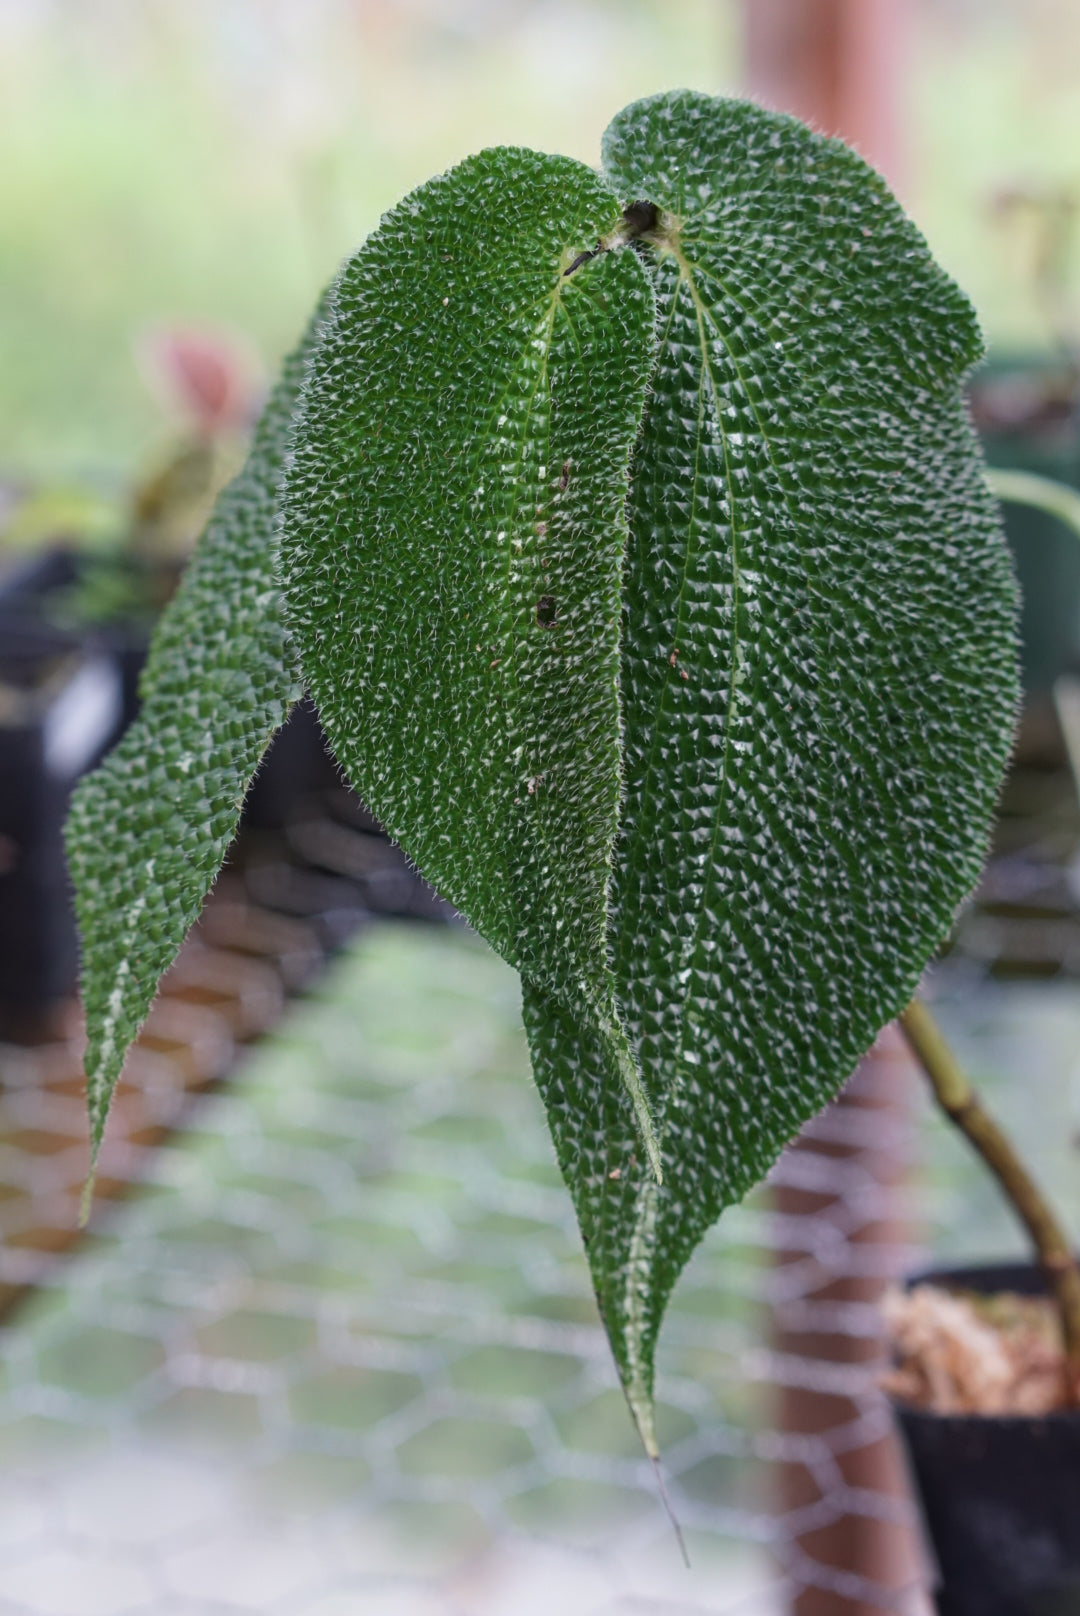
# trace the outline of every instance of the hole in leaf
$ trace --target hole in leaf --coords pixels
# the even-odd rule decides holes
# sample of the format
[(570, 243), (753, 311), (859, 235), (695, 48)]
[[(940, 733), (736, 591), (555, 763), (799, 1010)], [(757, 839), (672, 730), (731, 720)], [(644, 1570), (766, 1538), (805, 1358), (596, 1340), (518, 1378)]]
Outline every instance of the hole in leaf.
[(537, 624), (542, 628), (548, 629), (555, 626), (557, 619), (557, 606), (554, 597), (549, 595), (544, 595), (538, 600), (535, 611)]
[(659, 223), (659, 210), (653, 202), (638, 201), (628, 205), (624, 211), (623, 218), (626, 235), (631, 239), (651, 234), (656, 231)]

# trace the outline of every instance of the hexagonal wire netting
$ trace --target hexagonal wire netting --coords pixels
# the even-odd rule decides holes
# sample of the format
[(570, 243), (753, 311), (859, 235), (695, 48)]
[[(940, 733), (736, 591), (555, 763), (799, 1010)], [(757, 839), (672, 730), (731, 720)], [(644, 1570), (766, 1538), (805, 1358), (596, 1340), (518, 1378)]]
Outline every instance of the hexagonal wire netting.
[[(0, 1334), (0, 1616), (338, 1616), (367, 1610), (385, 1616), (765, 1616), (925, 1610), (925, 1572), (881, 1395), (877, 1296), (928, 1240), (950, 1254), (1013, 1252), (1020, 1244), (990, 1187), (931, 1115), (897, 1041), (885, 1038), (842, 1102), (819, 1117), (758, 1193), (708, 1237), (677, 1290), (660, 1351), (659, 1404), (667, 1484), (691, 1554), (685, 1569), (617, 1389), (572, 1216), (530, 1079), (514, 976), (463, 931), (397, 924), (369, 929), (255, 1050), (234, 1067), (233, 1046), (277, 1019), (280, 994), (313, 979), (321, 956), (369, 910), (433, 907), (355, 814), (333, 811), (288, 832), (291, 862), (263, 843), (227, 877), (166, 991), (136, 1058), (102, 1172), (105, 1196), (141, 1175), (142, 1187), (122, 1206), (100, 1203), (91, 1235), (66, 1258), (84, 1157), (77, 1036), (34, 1050), (7, 1050), (0, 1169), (1, 1278), (12, 1301)], [(934, 980), (943, 1017), (973, 1069), (1077, 1213), (1071, 1098), (1080, 1010), (1067, 970), (1078, 929), (1067, 869), (1078, 839), (1070, 781), (1060, 769), (1013, 780), (1025, 812), (1006, 818), (984, 896)], [(232, 1067), (228, 1082), (191, 1104), (184, 1095)]]

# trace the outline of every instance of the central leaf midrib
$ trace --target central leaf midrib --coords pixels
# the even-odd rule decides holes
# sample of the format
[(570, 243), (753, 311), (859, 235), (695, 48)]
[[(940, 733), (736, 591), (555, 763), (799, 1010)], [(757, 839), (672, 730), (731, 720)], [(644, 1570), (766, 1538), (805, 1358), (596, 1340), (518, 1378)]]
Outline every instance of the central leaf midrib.
[[(544, 345), (537, 376), (522, 418), (515, 474), (511, 483), (516, 495), (520, 485), (520, 471), (524, 461), (524, 449), (540, 390), (548, 381), (548, 364), (552, 343), (555, 315), (561, 299), (561, 283), (557, 281), (546, 297), (547, 312), (541, 327)], [(507, 553), (502, 608), (498, 614), (509, 660), (512, 699), (504, 708), (508, 716), (511, 711), (519, 717), (521, 710), (521, 696), (517, 664), (518, 637), (515, 631), (517, 613), (512, 609), (510, 572), (513, 566), (513, 538), (508, 534)], [(508, 901), (507, 914), (513, 925), (511, 933), (516, 950), (524, 929), (517, 888), (507, 861), (508, 849), (504, 841), (501, 852)], [(535, 317), (530, 320), (528, 344), (523, 344), (516, 362), (511, 369), (500, 397), (490, 413), (489, 420), (496, 420), (515, 380), (523, 370), (531, 343), (535, 340), (536, 324)], [(542, 804), (538, 800), (536, 817), (540, 839), (546, 851), (551, 852)], [(513, 756), (509, 733), (504, 727), (504, 744), (509, 757)], [(550, 450), (550, 417), (544, 441)], [(518, 500), (514, 506), (515, 518), (519, 515), (521, 506)], [(481, 442), (491, 438), (490, 426)], [(545, 303), (542, 299), (536, 307), (542, 309)]]
[[(529, 335), (508, 375), (499, 397), (489, 412), (488, 438), (492, 437), (490, 422), (495, 422), (527, 360), (539, 323), (543, 344), (537, 376), (522, 418), (513, 488), (518, 489), (525, 445), (541, 388), (549, 384), (549, 366), (557, 314), (562, 313), (579, 357), (584, 358), (577, 332), (565, 303), (563, 277), (561, 273), (547, 293), (535, 303), (527, 317)], [(511, 698), (503, 710), (519, 715), (522, 709), (517, 654), (519, 639), (516, 629), (519, 614), (510, 609), (510, 573), (514, 563), (512, 542), (508, 544), (504, 582), (504, 609), (497, 613), (509, 663)], [(504, 842), (501, 855), (508, 899), (507, 916), (516, 948), (524, 929), (524, 919), (519, 905), (517, 884), (511, 880), (507, 860), (507, 848)], [(601, 955), (608, 924), (610, 880), (602, 883), (594, 943)], [(538, 793), (534, 806), (534, 816), (540, 842), (549, 859), (554, 857), (542, 794)], [(614, 996), (612, 985), (605, 982), (602, 969), (598, 976), (590, 967), (589, 987), (597, 997), (597, 1007)], [(550, 412), (545, 435), (545, 463), (551, 462)], [(579, 220), (569, 236), (581, 234)], [(514, 505), (515, 517), (521, 510), (520, 502)], [(513, 749), (507, 744), (507, 753), (512, 757)], [(542, 322), (537, 318), (547, 308)], [(534, 766), (539, 769), (541, 760), (537, 758)], [(511, 738), (504, 730), (506, 744)]]
[[(703, 308), (687, 262), (675, 251), (679, 274), (672, 296), (671, 326), (681, 287), (686, 286), (694, 306), (701, 353), (701, 381), (703, 385), (698, 395), (706, 400), (711, 395), (715, 420), (724, 457), (731, 527), (733, 584), (730, 665), (719, 800), (714, 818), (701, 900), (697, 908), (693, 931), (687, 947), (681, 952), (680, 969), (696, 954), (700, 940), (702, 917), (706, 906), (715, 862), (717, 838), (730, 775), (731, 727), (737, 685), (739, 638), (740, 574), (738, 548), (739, 527), (727, 436), (723, 422), (704, 329)], [(699, 429), (695, 444), (695, 484), (687, 526), (676, 618), (676, 636), (680, 630), (693, 542), (693, 524), (703, 432), (702, 415), (699, 411)], [(667, 1124), (671, 1101), (682, 1074), (685, 1043), (686, 1010), (690, 995), (689, 982), (679, 1007), (679, 1043), (676, 1050), (675, 1079), (671, 1089), (661, 1093), (663, 1109), (657, 1125), (662, 1136)], [(654, 770), (663, 713), (671, 680), (666, 677), (652, 721), (653, 744), (643, 776), (644, 783)], [(622, 940), (636, 947), (636, 940), (622, 934)], [(627, 864), (632, 864), (632, 854), (628, 848)]]
[[(727, 433), (725, 429), (705, 331), (705, 312), (686, 260), (676, 251), (681, 281), (685, 281), (695, 308), (702, 359), (702, 374), (707, 381), (724, 456), (732, 539), (733, 602), (732, 606), (731, 655), (719, 800), (713, 820), (707, 865), (690, 941), (682, 956), (682, 968), (692, 964), (700, 943), (702, 919), (706, 909), (715, 867), (718, 836), (726, 801), (731, 769), (731, 732), (735, 706), (738, 672), (740, 587), (739, 538), (740, 532)], [(666, 1128), (672, 1100), (676, 1097), (683, 1077), (687, 1012), (691, 991), (691, 978), (689, 974), (681, 1000), (678, 1020), (679, 1036), (671, 1091), (666, 1096), (661, 1127)]]
[[(731, 776), (731, 743), (738, 674), (740, 585), (738, 500), (731, 471), (730, 451), (705, 328), (708, 323), (726, 352), (744, 394), (790, 520), (810, 604), (808, 615), (819, 674), (831, 666), (812, 604), (812, 586), (819, 582), (809, 563), (787, 489), (776, 462), (771, 442), (751, 392), (747, 387), (738, 358), (716, 316), (702, 298), (695, 283), (692, 266), (675, 245), (671, 251), (680, 273), (672, 298), (672, 315), (680, 289), (684, 282), (694, 305), (702, 361), (701, 376), (707, 383), (724, 457), (732, 538), (733, 595), (730, 668), (719, 798), (713, 820), (707, 863), (691, 935), (681, 955), (681, 968), (692, 962), (699, 951), (703, 921), (715, 876), (717, 844)], [(667, 1128), (672, 1105), (684, 1075), (688, 1009), (693, 987), (688, 976), (678, 1012), (679, 1038), (675, 1054), (672, 1086), (662, 1095), (663, 1111), (658, 1123), (661, 1131)], [(692, 501), (680, 588), (676, 629), (680, 628), (692, 537), (693, 507)], [(670, 681), (666, 679), (656, 711), (654, 737), (665, 705)], [(718, 274), (702, 271), (729, 298), (730, 292)], [(850, 874), (855, 873), (850, 849), (839, 849)], [(695, 452), (695, 494), (701, 442), (700, 427)], [(758, 672), (754, 669), (750, 694), (757, 691)], [(645, 776), (649, 774), (655, 752), (655, 744)]]
[[(702, 434), (700, 430), (702, 387), (699, 382), (699, 431), (695, 442), (694, 473), (683, 553), (683, 561), (675, 619), (675, 634), (673, 645), (677, 647), (681, 636), (686, 584), (689, 570), (695, 513), (697, 505)], [(648, 784), (658, 773), (657, 762), (663, 731), (662, 721), (672, 680), (666, 675), (654, 708), (651, 726), (652, 742), (642, 771), (638, 797), (643, 805), (650, 801)], [(683, 280), (680, 274), (671, 299), (671, 311), (655, 363), (657, 373), (666, 350)], [(620, 933), (620, 941), (633, 951), (639, 945), (636, 936)], [(653, 796), (653, 810), (649, 824), (655, 826), (660, 795)], [(635, 828), (635, 840), (640, 841), (643, 831), (641, 818)], [(625, 968), (627, 963), (624, 950), (620, 949), (620, 962)], [(633, 862), (628, 850), (627, 866)]]

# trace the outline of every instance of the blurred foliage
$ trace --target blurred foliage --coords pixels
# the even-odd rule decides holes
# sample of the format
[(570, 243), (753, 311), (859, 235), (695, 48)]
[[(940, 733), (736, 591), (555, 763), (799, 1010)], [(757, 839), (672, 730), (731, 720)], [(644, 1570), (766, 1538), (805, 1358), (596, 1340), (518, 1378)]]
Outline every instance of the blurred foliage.
[[(598, 161), (595, 132), (619, 104), (664, 87), (736, 90), (740, 78), (737, 0), (272, 0), (0, 0), (0, 476), (121, 486), (163, 461), (163, 422), (148, 403), (136, 356), (146, 330), (164, 320), (220, 324), (248, 335), (269, 370), (293, 341), (321, 285), (394, 200), (416, 183), (484, 145), (515, 142)], [(1052, 339), (1036, 288), (1040, 242), (1037, 222), (993, 205), (1008, 188), (1071, 187), (1080, 179), (1075, 133), (1080, 109), (1080, 47), (1073, 0), (911, 0), (909, 205), (941, 260), (972, 295), (994, 342), (1044, 346)], [(1078, 252), (1065, 275), (1077, 305)]]
[(78, 631), (91, 625), (122, 624), (130, 628), (149, 630), (175, 588), (176, 573), (121, 550), (84, 557), (74, 582), (51, 592), (42, 603), (42, 614), (47, 621), (60, 628)]
[[(918, 0), (908, 99), (911, 149), (909, 203), (935, 254), (972, 297), (993, 348), (1043, 348), (1054, 346), (1064, 332), (1080, 329), (1080, 244), (1074, 232), (1059, 231), (1051, 242), (1051, 215), (1055, 198), (1065, 205), (1080, 192), (1080, 38), (1075, 0)], [(1001, 204), (1023, 195), (1034, 205), (1025, 208)], [(1048, 267), (1049, 248), (1068, 248)], [(1051, 270), (1053, 298), (1048, 297), (1047, 268)]]
[(33, 550), (52, 541), (74, 541), (87, 552), (109, 552), (120, 542), (126, 526), (126, 512), (119, 499), (92, 487), (80, 487), (62, 481), (12, 495), (3, 525), (4, 548), (13, 551)]
[(715, 90), (731, 78), (735, 50), (723, 8), (708, 0), (405, 0), (304, 0), (143, 0), (0, 0), (0, 353), (0, 469), (33, 476), (110, 468), (125, 475), (152, 451), (159, 431), (133, 361), (133, 341), (160, 319), (218, 321), (249, 334), (270, 367), (295, 340), (308, 309), (337, 264), (405, 190), (481, 146), (513, 141), (597, 161), (596, 131), (628, 97), (687, 80)]

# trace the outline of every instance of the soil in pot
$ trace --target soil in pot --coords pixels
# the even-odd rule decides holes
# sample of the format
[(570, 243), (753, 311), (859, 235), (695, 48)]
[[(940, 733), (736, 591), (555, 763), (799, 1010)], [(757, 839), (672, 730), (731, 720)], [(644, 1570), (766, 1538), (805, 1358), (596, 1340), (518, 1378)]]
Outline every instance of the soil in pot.
[(939, 1616), (1080, 1616), (1080, 1410), (1064, 1408), (1060, 1338), (1041, 1272), (1029, 1266), (950, 1270), (925, 1276), (887, 1304), (897, 1363), (887, 1381), (940, 1576), (936, 1597)]

